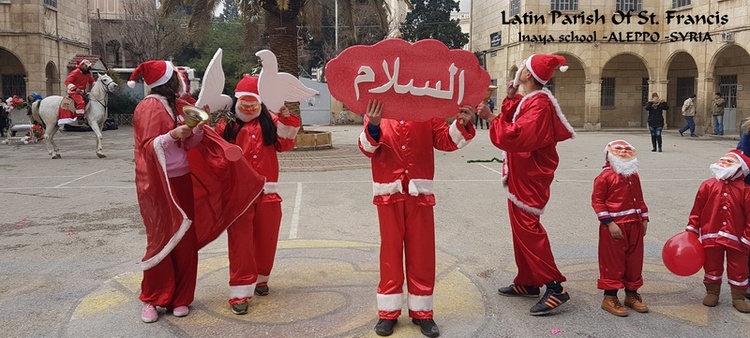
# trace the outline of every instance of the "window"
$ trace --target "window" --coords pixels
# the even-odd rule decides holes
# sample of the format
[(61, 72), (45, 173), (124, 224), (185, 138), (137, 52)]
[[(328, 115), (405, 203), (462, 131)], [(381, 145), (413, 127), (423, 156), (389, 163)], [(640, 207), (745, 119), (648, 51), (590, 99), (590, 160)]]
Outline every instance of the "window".
[(57, 0), (44, 0), (44, 5), (45, 5), (52, 8), (57, 8)]
[(7, 98), (17, 94), (19, 97), (26, 98), (26, 82), (23, 75), (2, 75), (2, 96)]
[(613, 108), (615, 105), (615, 78), (601, 78), (601, 107), (608, 107)]
[(646, 105), (649, 100), (649, 78), (642, 78), (642, 95), (641, 93), (642, 106), (646, 107)]
[(520, 0), (511, 0), (510, 3), (510, 14), (511, 16), (518, 15), (520, 12)]
[(687, 6), (691, 5), (692, 1), (693, 0), (672, 0), (672, 8), (678, 8)]
[(554, 95), (554, 88), (555, 78), (551, 78), (543, 87), (546, 88)]
[(551, 0), (551, 10), (554, 11), (574, 11), (578, 10), (578, 0)]
[(719, 91), (726, 102), (726, 108), (737, 108), (737, 75), (724, 75), (719, 77)]
[(618, 11), (627, 12), (632, 10), (633, 11), (641, 11), (642, 9), (642, 0), (616, 0), (616, 10)]
[(687, 98), (696, 93), (695, 88), (695, 77), (685, 77), (681, 78), (677, 78), (677, 102), (675, 103), (675, 107), (679, 107), (680, 110), (684, 102)]

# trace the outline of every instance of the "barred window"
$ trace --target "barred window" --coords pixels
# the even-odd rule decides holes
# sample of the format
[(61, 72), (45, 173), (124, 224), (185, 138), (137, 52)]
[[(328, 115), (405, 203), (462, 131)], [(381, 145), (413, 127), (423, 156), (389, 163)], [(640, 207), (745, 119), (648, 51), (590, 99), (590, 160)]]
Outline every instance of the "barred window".
[(520, 12), (520, 0), (511, 0), (510, 3), (510, 14), (511, 16), (518, 15)]
[(616, 10), (618, 11), (627, 12), (632, 10), (633, 11), (641, 11), (642, 9), (642, 0), (616, 0)]
[(642, 106), (646, 107), (646, 105), (649, 100), (649, 78), (642, 78), (641, 96)]
[(57, 8), (57, 0), (44, 0), (44, 4), (49, 7), (53, 8)]
[(615, 107), (615, 78), (602, 78), (601, 85), (601, 107), (608, 107), (612, 108)]
[(578, 0), (551, 0), (551, 10), (554, 11), (574, 11), (578, 10)]
[(693, 0), (672, 0), (672, 8), (678, 8), (691, 5), (692, 1)]

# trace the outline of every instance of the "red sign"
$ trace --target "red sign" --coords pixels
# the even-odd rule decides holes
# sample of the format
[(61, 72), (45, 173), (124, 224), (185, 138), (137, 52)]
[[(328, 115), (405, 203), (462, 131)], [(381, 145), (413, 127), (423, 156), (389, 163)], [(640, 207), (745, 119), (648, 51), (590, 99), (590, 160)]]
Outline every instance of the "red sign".
[(357, 114), (365, 114), (368, 100), (378, 100), (383, 102), (383, 118), (424, 121), (434, 118), (444, 118), (456, 116), (463, 105), (476, 106), (482, 102), (490, 82), (490, 76), (479, 64), (477, 57), (471, 52), (464, 50), (451, 50), (440, 41), (432, 39), (419, 40), (413, 44), (401, 39), (391, 38), (370, 46), (360, 45), (349, 47), (327, 63), (325, 73), (331, 95)]

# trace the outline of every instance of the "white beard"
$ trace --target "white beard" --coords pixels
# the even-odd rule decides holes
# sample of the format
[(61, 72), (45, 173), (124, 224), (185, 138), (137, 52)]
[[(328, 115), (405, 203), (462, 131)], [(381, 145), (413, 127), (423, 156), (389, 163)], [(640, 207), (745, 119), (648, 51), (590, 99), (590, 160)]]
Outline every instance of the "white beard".
[(727, 167), (723, 167), (715, 163), (709, 165), (713, 175), (717, 180), (725, 180), (723, 181), (734, 179), (740, 176), (740, 165), (737, 164), (732, 166)]
[(612, 169), (618, 174), (627, 177), (633, 174), (637, 173), (638, 167), (638, 162), (637, 157), (627, 161), (608, 153), (607, 156)]
[(523, 71), (524, 65), (517, 70), (517, 71), (514, 78), (513, 85), (515, 88), (519, 88), (521, 84), (520, 81), (520, 77), (522, 69)]

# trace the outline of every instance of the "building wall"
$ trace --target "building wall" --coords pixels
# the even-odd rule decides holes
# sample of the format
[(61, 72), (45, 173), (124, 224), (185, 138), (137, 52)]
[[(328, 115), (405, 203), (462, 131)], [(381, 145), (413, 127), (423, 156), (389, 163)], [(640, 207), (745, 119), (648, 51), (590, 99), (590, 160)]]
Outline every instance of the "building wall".
[[(695, 77), (693, 90), (697, 95), (699, 133), (711, 131), (709, 108), (711, 99), (720, 86), (720, 75), (737, 75), (736, 97), (737, 108), (730, 112), (728, 130), (736, 130), (742, 119), (750, 117), (750, 110), (746, 108), (750, 102), (750, 55), (747, 48), (750, 42), (750, 22), (746, 0), (692, 0), (692, 5), (673, 9), (671, 0), (643, 0), (643, 10), (655, 14), (659, 24), (648, 22), (639, 25), (635, 16), (631, 24), (614, 24), (611, 20), (616, 11), (616, 0), (578, 0), (578, 8), (562, 14), (573, 15), (583, 12), (587, 15), (597, 13), (605, 17), (606, 23), (561, 23), (559, 19), (552, 24), (550, 1), (520, 0), (520, 16), (525, 13), (545, 16), (546, 22), (503, 24), (502, 13), (510, 21), (510, 0), (472, 0), (470, 49), (479, 54), (492, 78), (502, 83), (511, 79), (517, 66), (531, 54), (559, 54), (565, 56), (570, 68), (566, 73), (556, 71), (554, 91), (566, 116), (574, 127), (592, 129), (619, 127), (645, 127), (644, 111), (642, 106), (643, 78), (647, 78), (648, 93), (656, 92), (670, 104), (667, 122), (670, 128), (683, 126), (684, 122), (680, 110), (685, 92), (690, 88), (677, 88), (678, 78)], [(666, 11), (674, 10), (676, 15), (727, 15), (729, 20), (724, 24), (689, 24), (666, 21)], [(601, 78), (615, 77), (615, 107), (601, 107)], [(538, 35), (551, 35), (557, 40), (562, 35), (589, 38), (583, 42), (561, 42), (521, 41), (519, 34), (527, 36)], [(652, 40), (630, 42), (605, 40), (612, 33), (648, 33), (659, 38)], [(701, 33), (707, 32), (713, 41), (681, 41), (680, 34)], [(490, 33), (501, 32), (502, 46), (490, 49)], [(724, 41), (723, 33), (732, 32), (734, 41)]]
[[(61, 93), (64, 89), (62, 82), (69, 71), (64, 67), (75, 54), (87, 54), (90, 49), (90, 32), (87, 7), (87, 0), (79, 0), (57, 1), (57, 9), (45, 7), (43, 0), (12, 0), (10, 4), (0, 3), (0, 48), (15, 56), (16, 60), (0, 58), (0, 75), (24, 75), (26, 79), (26, 95), (36, 91), (44, 96)], [(9, 68), (8, 64), (22, 64), (22, 70), (17, 67)], [(47, 74), (51, 62), (53, 71)]]

